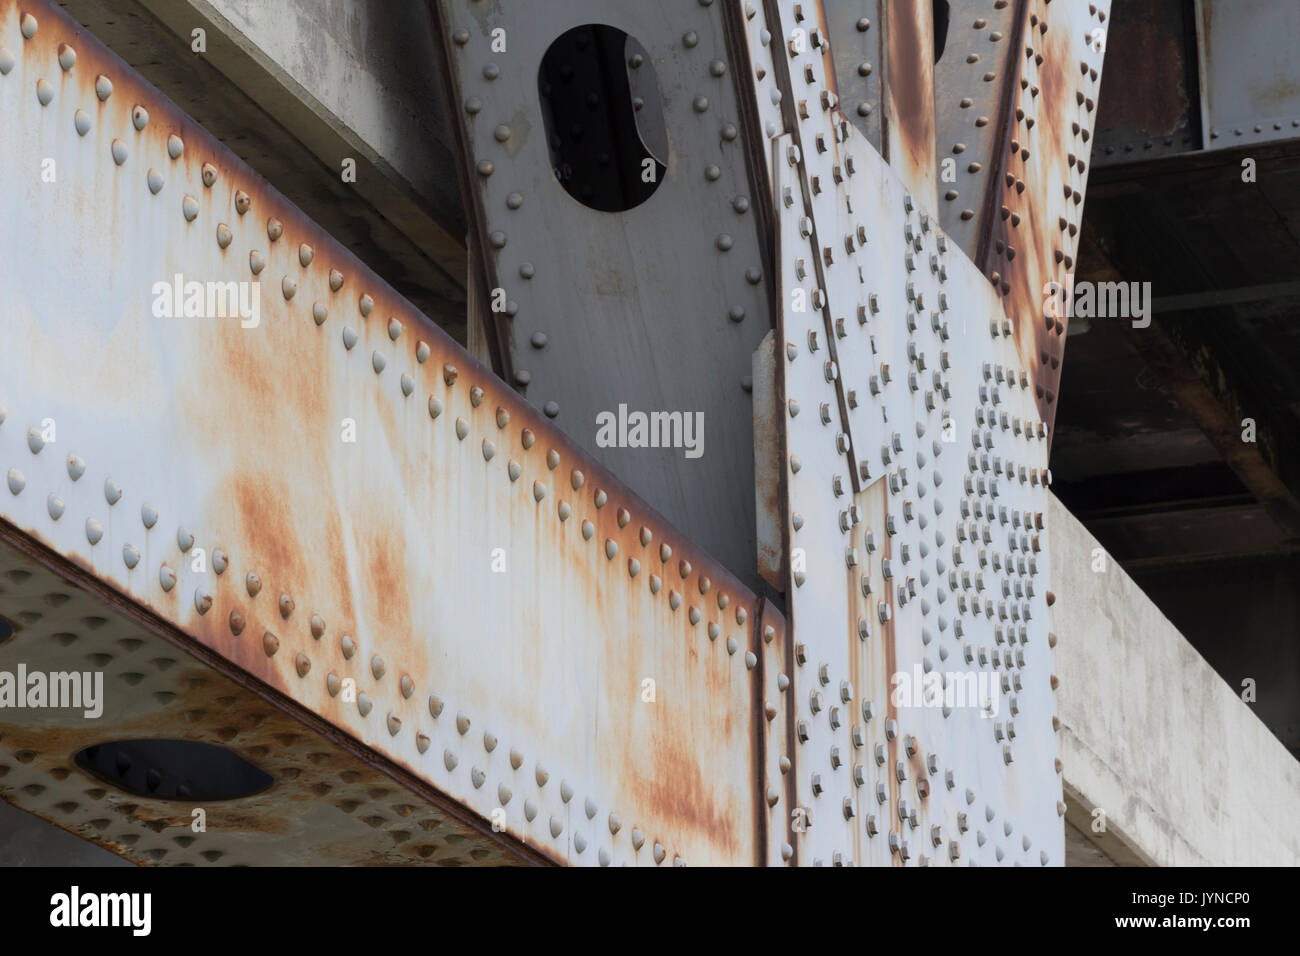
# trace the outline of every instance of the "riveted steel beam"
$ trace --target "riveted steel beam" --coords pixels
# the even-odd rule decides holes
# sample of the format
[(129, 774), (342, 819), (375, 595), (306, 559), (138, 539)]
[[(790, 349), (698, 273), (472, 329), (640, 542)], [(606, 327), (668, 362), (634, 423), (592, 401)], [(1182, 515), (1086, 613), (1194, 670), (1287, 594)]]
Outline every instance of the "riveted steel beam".
[(1049, 314), (1045, 304), (1053, 284), (1069, 287), (1075, 267), (1107, 29), (1109, 2), (1055, 2), (1028, 0), (1020, 27), (1014, 97), (1002, 125), (1003, 144), (990, 199), (985, 203), (978, 248), (968, 251), (1001, 295), (1005, 313), (1013, 318), (1023, 368), (1031, 375), (1042, 421), (1051, 429), (1059, 387), (1067, 318)]
[[(918, 164), (886, 159), (849, 118), (837, 95), (830, 51), (838, 37), (814, 30), (799, 43), (801, 25), (819, 22), (821, 4), (772, 4), (766, 16), (784, 42), (766, 44), (790, 133), (773, 139), (770, 165), (776, 221), (777, 328), (773, 348), (755, 359), (755, 371), (771, 368), (773, 398), (755, 404), (759, 422), (775, 407), (776, 435), (760, 428), (765, 445), (783, 456), (777, 479), (760, 481), (761, 501), (775, 493), (780, 530), (764, 537), (784, 542), (781, 562), (764, 560), (765, 570), (785, 575), (788, 669), (782, 673), (793, 780), (789, 857), (800, 864), (1062, 863), (1064, 854), (1063, 803), (1055, 716), (1046, 514), (1048, 423), (1034, 360), (1022, 344), (1042, 315), (1042, 299), (1016, 301), (939, 227), (932, 177), (916, 180)], [(1063, 76), (1066, 60), (1087, 55), (1089, 34), (1069, 21), (1084, 5), (1075, 3), (1072, 14), (1054, 19), (1062, 42), (1044, 73)], [(1051, 121), (1066, 126), (1076, 104), (1053, 86)], [(1062, 156), (1059, 169), (1039, 168), (1068, 177), (1083, 168)], [(1042, 23), (1037, 11), (1021, 8), (1026, 27)], [(924, 128), (910, 110), (901, 110), (913, 131)], [(895, 43), (885, 19), (885, 60)], [(1058, 206), (1036, 193), (1026, 201)], [(780, 666), (772, 652), (762, 666)]]
[(759, 654), (784, 645), (777, 614), (468, 354), (157, 91), (45, 0), (0, 0), (0, 182), (0, 282), (6, 308), (0, 364), (0, 510), (7, 592), (21, 629), (0, 650), (4, 664), (61, 669), (85, 660), (107, 674), (106, 720), (3, 714), (0, 748), (5, 798), (143, 862), (206, 861), (201, 841), (175, 850), (139, 829), (175, 811), (147, 795), (125, 806), (71, 758), (84, 742), (163, 735), (228, 744), (274, 777), (274, 788), (213, 815), (231, 838), (224, 861), (254, 858), (258, 839), (281, 824), (321, 847), (335, 827), (344, 839), (329, 859), (419, 862), (430, 831), (461, 837), (430, 852), (458, 862), (536, 859), (579, 864), (758, 863), (768, 858), (766, 771), (780, 724), (759, 708), (773, 676)]
[[(772, 105), (748, 101), (737, 24), (759, 28), (729, 3), (692, 4), (680, 10), (661, 5), (569, 0), (539, 4), (488, 5), (474, 0), (438, 0), (450, 117), (459, 150), (467, 209), (481, 262), (481, 298), (499, 370), (575, 440), (733, 571), (755, 587), (750, 359), (772, 322), (766, 268), (765, 183), (747, 157), (755, 114), (771, 122)], [(597, 417), (626, 412), (703, 414), (703, 454), (602, 439)]]

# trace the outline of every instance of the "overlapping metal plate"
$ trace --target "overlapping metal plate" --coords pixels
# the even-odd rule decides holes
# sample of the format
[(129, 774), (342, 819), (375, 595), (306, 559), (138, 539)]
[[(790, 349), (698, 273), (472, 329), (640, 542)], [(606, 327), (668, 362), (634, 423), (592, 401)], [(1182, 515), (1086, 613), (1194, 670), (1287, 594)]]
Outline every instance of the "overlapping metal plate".
[[(20, 601), (17, 636), (0, 647), (0, 663), (52, 669), (82, 659), (107, 671), (108, 717), (76, 728), (0, 714), (3, 797), (147, 862), (171, 839), (123, 841), (141, 822), (98, 828), (111, 800), (71, 759), (86, 739), (167, 735), (223, 742), (223, 730), (264, 711), (290, 739), (234, 736), (232, 746), (277, 775), (270, 799), (319, 829), (318, 846), (338, 827), (334, 861), (360, 858), (362, 827), (382, 829), (383, 858), (425, 844), (419, 821), (444, 819), (490, 862), (508, 855), (582, 864), (756, 863), (765, 853), (760, 711), (759, 604), (754, 595), (216, 142), (57, 9), (41, 0), (0, 0), (0, 288), (3, 294), (0, 358), (0, 526), (9, 549), (55, 574), (29, 595), (18, 557), (6, 565), (4, 602)], [(217, 316), (211, 298), (187, 313), (188, 282), (260, 297), (257, 320)], [(343, 749), (374, 771), (341, 761), (330, 770), (387, 792), (366, 798), (307, 771), (301, 761)], [(22, 617), (79, 589), (123, 613), (94, 615), (77, 595), (77, 620)], [(276, 820), (263, 798), (224, 818), (242, 846)], [(729, 194), (743, 191), (742, 175), (719, 146)], [(737, 247), (724, 282), (749, 291)], [(711, 453), (732, 442), (752, 461), (746, 441), (719, 433)], [(749, 218), (730, 210), (727, 227), (740, 239)], [(162, 296), (179, 281), (183, 297), (169, 311)], [(147, 821), (164, 812), (152, 802), (134, 801)], [(208, 691), (191, 689), (178, 674), (211, 680)], [(210, 708), (194, 700), (230, 686)], [(719, 42), (703, 18), (701, 41)], [(96, 616), (113, 622), (94, 637)]]
[[(907, 188), (908, 163), (890, 166), (840, 110), (825, 72), (822, 48), (784, 47), (794, 114), (772, 157), (777, 218), (778, 333), (775, 348), (783, 480), (790, 666), (787, 704), (795, 785), (791, 854), (798, 863), (1062, 863), (1064, 853), (1059, 753), (1055, 737), (1045, 510), (1048, 446), (1042, 389), (1023, 342), (1041, 322), (1042, 296), (1026, 308), (990, 282), (942, 229), (933, 209)], [(1074, 41), (1049, 66), (1054, 76), (1064, 73), (1061, 59), (1087, 47), (1082, 25), (1057, 16), (1055, 26)], [(812, 16), (808, 4), (777, 4), (781, 17)], [(1083, 174), (1075, 156), (1055, 170), (1066, 179)], [(1053, 87), (1050, 99), (1059, 119), (1067, 90)], [(1041, 22), (1027, 12), (1026, 29)], [(1050, 178), (1045, 159), (1038, 180)]]

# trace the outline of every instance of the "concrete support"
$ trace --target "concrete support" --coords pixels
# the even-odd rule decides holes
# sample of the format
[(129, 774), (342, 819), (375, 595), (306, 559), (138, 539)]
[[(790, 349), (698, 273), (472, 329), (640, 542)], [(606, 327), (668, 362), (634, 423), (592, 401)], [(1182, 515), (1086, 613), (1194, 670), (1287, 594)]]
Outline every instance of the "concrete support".
[[(1123, 570), (1105, 557), (1105, 571), (1096, 571), (1101, 546), (1055, 498), (1050, 499), (1051, 579), (1063, 583), (1052, 613), (1058, 638), (1056, 649), (1061, 746), (1069, 822), (1116, 862), (1158, 865), (1295, 865), (1300, 858), (1300, 765), (1241, 698), (1240, 691), (1224, 682)], [(1093, 831), (1098, 809), (1105, 814), (1105, 833)]]

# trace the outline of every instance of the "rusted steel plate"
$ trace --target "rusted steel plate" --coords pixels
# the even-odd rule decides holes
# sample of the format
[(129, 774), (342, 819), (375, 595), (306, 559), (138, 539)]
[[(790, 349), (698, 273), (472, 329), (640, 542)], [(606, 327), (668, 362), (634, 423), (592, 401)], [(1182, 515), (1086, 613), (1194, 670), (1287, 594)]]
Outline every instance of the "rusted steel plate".
[[(1032, 386), (997, 294), (911, 195), (898, 173), (858, 134), (839, 142), (841, 161), (853, 160), (854, 176), (828, 189), (870, 232), (845, 254), (862, 279), (820, 286), (804, 258), (842, 239), (839, 217), (810, 223), (799, 182), (816, 174), (815, 162), (785, 142), (776, 187), (779, 221), (778, 387), (786, 460), (782, 493), (789, 541), (788, 620), (794, 658), (789, 680), (798, 829), (793, 850), (799, 864), (1062, 863), (1063, 857), (1058, 750), (1055, 740), (1043, 516), (1047, 477), (1047, 445)], [(842, 394), (854, 393), (861, 417), (850, 419), (857, 461), (847, 461), (835, 411), (837, 381)], [(821, 339), (829, 316), (836, 358), (832, 361)], [(861, 489), (853, 490), (849, 468), (857, 468)]]
[[(751, 104), (742, 105), (736, 86), (751, 67), (732, 58), (743, 45), (730, 33), (728, 4), (610, 4), (601, 0), (553, 0), (545, 4), (486, 4), (472, 0), (438, 0), (455, 133), (459, 139), (469, 214), (483, 252), (484, 302), (490, 306), (498, 289), (503, 303), (488, 316), (495, 322), (504, 374), (576, 441), (747, 582), (755, 585), (751, 407), (748, 393), (751, 355), (771, 326), (761, 176), (751, 177), (746, 155), (754, 130), (743, 130)], [(621, 410), (703, 416), (703, 443), (698, 449), (641, 447), (631, 441), (611, 448), (601, 437), (597, 417)], [(757, 112), (765, 125), (773, 121), (771, 100)], [(618, 136), (634, 119), (638, 135)], [(756, 10), (746, 27), (761, 32)]]
[[(9, 132), (0, 160), (0, 286), (6, 290), (5, 348), (1, 351), (0, 514), (8, 535), (59, 554), (86, 587), (107, 588), (126, 606), (157, 619), (182, 645), (359, 749), (386, 774), (411, 778), (447, 805), (467, 808), (482, 831), (499, 808), (507, 834), (545, 858), (569, 863), (758, 863), (766, 808), (761, 808), (756, 597), (237, 160), (49, 3), (0, 0), (0, 40), (13, 62), (0, 79), (0, 124)], [(258, 307), (257, 318), (219, 317), (216, 298), (169, 318), (165, 301), (179, 274), (184, 283), (229, 283)], [(40, 25), (25, 36), (24, 11)]]
[[(1204, 140), (1199, 105), (1195, 17), (1194, 5), (1162, 0), (1117, 4), (1105, 26), (1107, 62), (1094, 144), (1093, 165), (1098, 166), (1138, 162), (1191, 152), (1202, 148)], [(1236, 71), (1247, 65), (1240, 58), (1231, 65)], [(1280, 5), (1268, 4), (1270, 10), (1281, 10)], [(1264, 27), (1264, 37), (1274, 32)]]
[(1021, 357), (1018, 365), (1032, 376), (1040, 416), (1050, 429), (1053, 424), (1066, 329), (1066, 317), (1044, 314), (1050, 283), (1068, 285), (1073, 274), (1084, 201), (1110, 4), (1106, 2), (1029, 0), (1024, 24), (1014, 104), (1005, 132), (1006, 140), (986, 229), (976, 259), (1002, 296), (1004, 313), (1013, 318)]
[(932, 4), (923, 2), (908, 4), (882, 4), (885, 56), (883, 87), (883, 154), (895, 168), (908, 189), (927, 210), (938, 209), (935, 199), (937, 179), (935, 146), (934, 49)]

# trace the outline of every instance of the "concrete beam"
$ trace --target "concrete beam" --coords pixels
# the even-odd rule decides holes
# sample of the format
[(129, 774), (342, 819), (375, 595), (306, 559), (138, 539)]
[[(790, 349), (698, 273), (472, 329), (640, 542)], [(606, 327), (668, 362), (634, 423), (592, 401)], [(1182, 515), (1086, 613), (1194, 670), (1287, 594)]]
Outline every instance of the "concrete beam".
[[(410, 301), (464, 341), (465, 223), (437, 77), (429, 9), (421, 3), (386, 4), (371, 0), (252, 2), (248, 0), (68, 0), (62, 5), (73, 17), (263, 175), (297, 205), (384, 276)], [(343, 182), (343, 160), (356, 160), (356, 182)], [(204, 51), (193, 50), (196, 29), (204, 30)]]
[[(1300, 765), (1239, 696), (1240, 690), (1225, 683), (1119, 566), (1108, 560), (1105, 573), (1092, 571), (1097, 540), (1052, 496), (1048, 516), (1052, 544), (1051, 577), (1062, 583), (1054, 609), (1061, 746), (1068, 820), (1115, 862), (1157, 865), (1295, 865), (1300, 858)], [(1096, 809), (1105, 811), (1106, 832), (1092, 832)]]

